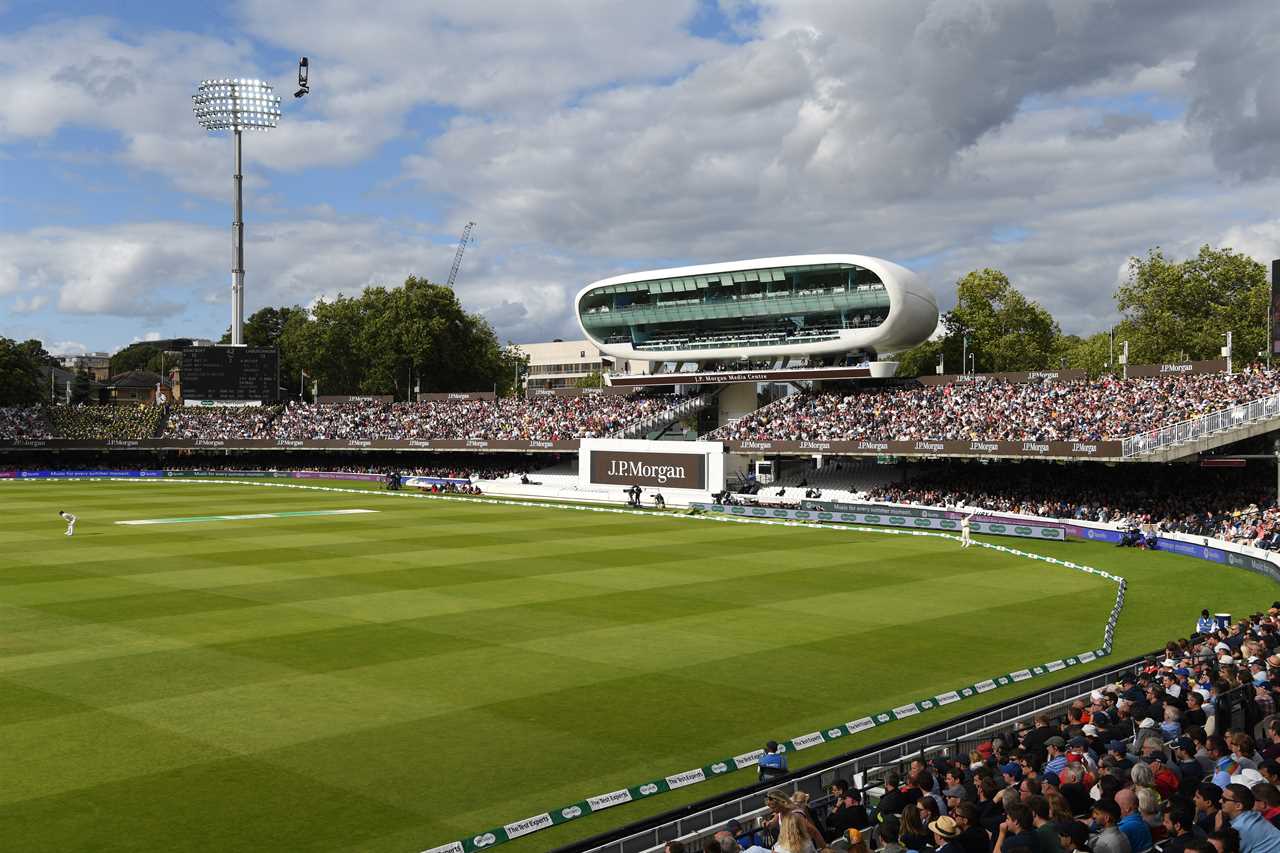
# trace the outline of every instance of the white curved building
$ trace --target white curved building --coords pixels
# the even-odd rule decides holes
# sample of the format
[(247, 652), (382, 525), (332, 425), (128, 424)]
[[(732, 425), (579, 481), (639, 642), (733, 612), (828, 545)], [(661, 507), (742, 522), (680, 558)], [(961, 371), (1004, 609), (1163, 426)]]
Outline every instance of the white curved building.
[(659, 361), (704, 361), (802, 355), (816, 361), (862, 350), (873, 361), (883, 355), (905, 350), (926, 340), (936, 327), (939, 315), (935, 297), (919, 276), (900, 265), (881, 259), (851, 253), (766, 258), (632, 273), (597, 281), (581, 290), (574, 301), (577, 319), (588, 339), (614, 358)]

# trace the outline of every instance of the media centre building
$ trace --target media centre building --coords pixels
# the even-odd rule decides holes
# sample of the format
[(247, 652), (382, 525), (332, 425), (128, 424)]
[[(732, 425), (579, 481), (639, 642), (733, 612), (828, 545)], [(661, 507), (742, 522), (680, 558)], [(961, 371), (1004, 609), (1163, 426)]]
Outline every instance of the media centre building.
[(580, 290), (575, 301), (576, 317), (587, 339), (613, 358), (658, 364), (672, 362), (705, 365), (748, 361), (756, 364), (800, 359), (811, 365), (830, 365), (852, 361), (876, 363), (925, 341), (934, 331), (940, 318), (935, 297), (919, 275), (891, 261), (855, 254), (824, 254), (766, 258), (630, 273), (597, 281)]

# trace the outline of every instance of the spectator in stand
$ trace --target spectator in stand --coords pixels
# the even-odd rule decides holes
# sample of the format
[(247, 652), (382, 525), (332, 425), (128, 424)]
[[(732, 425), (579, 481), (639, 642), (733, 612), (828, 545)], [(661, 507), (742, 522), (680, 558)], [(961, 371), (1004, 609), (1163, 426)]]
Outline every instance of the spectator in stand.
[(1222, 806), (1219, 830), (1224, 829), (1227, 821), (1233, 830), (1239, 834), (1240, 853), (1277, 853), (1280, 849), (1280, 830), (1273, 826), (1258, 812), (1254, 810), (1255, 799), (1249, 788), (1242, 784), (1232, 783), (1224, 790), (1221, 799)]
[(852, 394), (790, 395), (715, 432), (712, 438), (734, 440), (876, 440), (927, 440), (1096, 441), (1122, 438), (1280, 392), (1280, 373), (1253, 366), (1237, 373), (1181, 375), (1139, 379), (1104, 378), (1085, 382), (1038, 382), (1016, 383), (989, 379), (942, 385), (871, 389)]
[(54, 406), (48, 411), (54, 435), (60, 438), (80, 440), (137, 440), (155, 437), (158, 433), (165, 411), (162, 407), (143, 404), (139, 405), (71, 406)]
[(238, 406), (234, 407), (190, 407), (174, 408), (169, 411), (162, 435), (166, 437), (213, 440), (224, 439), (252, 439), (267, 438), (271, 436), (271, 423), (282, 409), (274, 406)]
[(1117, 826), (1121, 816), (1120, 809), (1114, 800), (1100, 800), (1093, 806), (1092, 815), (1094, 823), (1099, 829), (1099, 833), (1093, 844), (1092, 853), (1142, 853), (1142, 851), (1133, 851), (1128, 838)]
[(502, 398), (490, 401), (474, 400), (384, 404), (373, 400), (320, 405), (290, 404), (272, 424), (272, 437), (299, 440), (340, 440), (344, 439), (395, 440), (467, 439), (537, 441), (553, 441), (619, 435), (631, 427), (665, 414), (686, 400), (669, 394), (649, 397), (619, 395), (594, 395), (575, 397)]
[(48, 439), (53, 435), (52, 427), (47, 418), (46, 410), (42, 408), (8, 407), (0, 407), (0, 441)]
[(1184, 853), (1187, 843), (1198, 837), (1205, 838), (1207, 834), (1200, 831), (1195, 822), (1195, 810), (1188, 801), (1179, 797), (1169, 801), (1164, 811), (1163, 822), (1166, 833), (1166, 839), (1162, 846), (1162, 853)]

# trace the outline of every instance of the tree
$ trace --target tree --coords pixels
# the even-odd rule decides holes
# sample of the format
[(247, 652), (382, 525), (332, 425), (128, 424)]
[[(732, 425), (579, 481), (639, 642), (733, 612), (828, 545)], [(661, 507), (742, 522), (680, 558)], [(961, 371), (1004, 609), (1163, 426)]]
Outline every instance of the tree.
[(91, 397), (92, 389), (90, 378), (86, 370), (82, 369), (77, 371), (72, 384), (71, 401), (74, 404), (83, 404), (89, 402)]
[(1130, 258), (1128, 279), (1116, 291), (1117, 306), (1124, 315), (1123, 330), (1117, 329), (1117, 340), (1126, 339), (1130, 342), (1130, 363), (1172, 362), (1184, 356), (1194, 360), (1218, 358), (1227, 331), (1232, 331), (1235, 353), (1246, 362), (1267, 349), (1266, 330), (1270, 290), (1265, 266), (1229, 248), (1216, 249), (1205, 244), (1195, 257), (1180, 262), (1167, 259), (1159, 247), (1148, 252), (1147, 258)]
[(131, 344), (112, 355), (110, 361), (110, 372), (113, 376), (135, 370), (143, 370), (157, 373), (161, 372), (164, 348), (157, 343), (144, 341)]
[(954, 351), (956, 338), (969, 334), (968, 351), (974, 354), (974, 372), (992, 372), (1038, 370), (1050, 366), (1056, 340), (1060, 333), (1059, 327), (1047, 310), (1018, 291), (1003, 272), (990, 268), (967, 273), (957, 284), (957, 305), (945, 318), (948, 338)]
[(30, 406), (39, 403), (43, 397), (42, 393), (40, 368), (46, 364), (47, 356), (40, 341), (29, 340), (20, 344), (8, 338), (0, 337), (0, 405), (19, 406)]
[(309, 314), (299, 308), (278, 310), (288, 314), (263, 323), (263, 328), (277, 328), (283, 375), (295, 376), (301, 368), (318, 381), (322, 392), (330, 394), (393, 394), (407, 400), (412, 394), (409, 378), (425, 392), (470, 391), (487, 389), (508, 383), (514, 365), (503, 351), (491, 326), (482, 316), (466, 313), (452, 290), (411, 275), (400, 288), (370, 287), (354, 298), (339, 294), (334, 300), (319, 300)]
[(1060, 330), (1053, 318), (1041, 305), (1028, 299), (1011, 284), (1007, 276), (999, 270), (983, 269), (968, 273), (957, 282), (957, 306), (942, 316), (943, 335), (940, 339), (928, 341), (899, 355), (899, 376), (913, 376), (934, 374), (940, 355), (944, 361), (945, 373), (964, 373), (968, 354), (973, 354), (973, 369), (977, 372), (992, 372), (1038, 370), (1059, 366), (1055, 356)]
[(600, 388), (604, 386), (604, 377), (599, 371), (595, 371), (579, 378), (574, 381), (574, 387), (581, 388)]
[(1073, 335), (1064, 335), (1059, 337), (1055, 345), (1055, 356), (1057, 360), (1052, 366), (1057, 367), (1062, 365), (1064, 361), (1067, 368), (1082, 369), (1091, 377), (1095, 377), (1105, 372), (1109, 364), (1111, 343), (1108, 332), (1099, 332), (1084, 338)]

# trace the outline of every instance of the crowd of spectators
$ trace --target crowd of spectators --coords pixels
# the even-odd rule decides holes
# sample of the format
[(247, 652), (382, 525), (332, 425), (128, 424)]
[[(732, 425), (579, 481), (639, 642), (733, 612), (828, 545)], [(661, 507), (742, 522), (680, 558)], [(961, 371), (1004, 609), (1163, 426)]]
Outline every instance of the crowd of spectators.
[(596, 395), (573, 397), (502, 398), (495, 401), (440, 401), (413, 403), (384, 403), (375, 401), (259, 407), (166, 408), (148, 405), (129, 406), (56, 406), (49, 408), (0, 408), (0, 440), (23, 438), (103, 439), (137, 439), (161, 436), (179, 439), (410, 440), (457, 439), (552, 441), (616, 435), (677, 405), (682, 399), (672, 395), (642, 396)]
[[(1074, 701), (1060, 719), (1042, 715), (1001, 736), (975, 743), (973, 751), (916, 760), (884, 777), (878, 802), (868, 810), (859, 791), (838, 778), (830, 785), (831, 798), (815, 809), (806, 796), (772, 790), (766, 798), (769, 815), (758, 823), (731, 821), (701, 849), (708, 851), (872, 850), (887, 853), (1118, 853), (1275, 853), (1280, 850), (1280, 697), (1280, 601), (1266, 612), (1171, 643), (1111, 686)], [(715, 846), (730, 838), (737, 847)]]
[(57, 405), (47, 410), (54, 437), (75, 440), (133, 440), (157, 437), (166, 412), (163, 407), (146, 404), (134, 405)]
[(394, 440), (435, 439), (467, 439), (553, 441), (613, 435), (680, 402), (675, 396), (631, 397), (622, 394), (572, 397), (501, 398), (495, 401), (442, 401), (390, 404), (368, 401), (318, 405), (292, 404), (285, 408), (271, 426), (273, 438), (306, 440), (347, 439)]
[(726, 440), (859, 441), (925, 440), (1088, 441), (1119, 439), (1280, 392), (1280, 372), (1254, 366), (1236, 373), (1186, 374), (1137, 379), (1106, 378), (1075, 382), (1038, 381), (1019, 383), (990, 379), (940, 385), (871, 389), (845, 394), (804, 394), (788, 396), (712, 433), (710, 438)]
[(274, 406), (237, 406), (232, 407), (177, 407), (170, 410), (164, 425), (162, 436), (186, 439), (233, 438), (271, 438), (271, 425), (281, 408)]
[(0, 440), (41, 439), (51, 436), (51, 426), (43, 409), (20, 407), (0, 407)]
[(979, 507), (988, 511), (1148, 527), (1155, 532), (1177, 532), (1211, 537), (1267, 549), (1280, 548), (1280, 512), (1276, 508), (1274, 472), (1271, 466), (1240, 468), (1203, 468), (1191, 465), (1077, 466), (1029, 462), (945, 465), (905, 483), (880, 486), (862, 494), (868, 500), (952, 508)]

